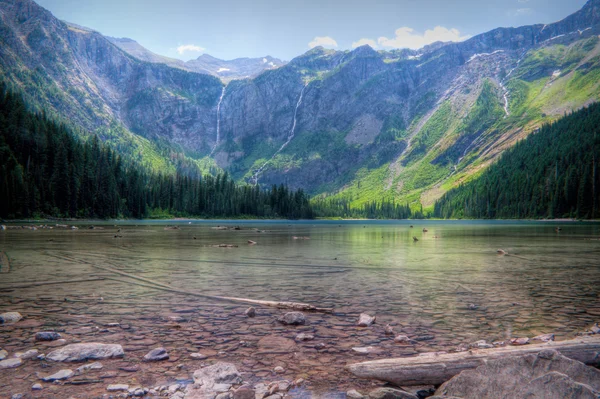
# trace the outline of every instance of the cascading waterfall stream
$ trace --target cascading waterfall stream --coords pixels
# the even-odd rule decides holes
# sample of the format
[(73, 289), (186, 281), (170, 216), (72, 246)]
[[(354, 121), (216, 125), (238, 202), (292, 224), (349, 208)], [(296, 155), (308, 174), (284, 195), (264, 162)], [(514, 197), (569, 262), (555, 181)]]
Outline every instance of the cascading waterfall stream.
[(216, 149), (220, 142), (220, 114), (221, 104), (223, 100), (226, 90), (226, 84), (222, 89), (222, 90), (217, 106), (217, 114), (216, 135), (216, 140), (214, 145), (211, 151), (209, 156), (212, 157)]
[(519, 66), (519, 65), (525, 56), (527, 52), (526, 50), (517, 61), (515, 66), (511, 69), (503, 79), (499, 81), (499, 85), (503, 91), (504, 108), (505, 114), (505, 118), (510, 115), (509, 110), (509, 97), (510, 93), (508, 89), (505, 85), (508, 81), (509, 78), (512, 74)]
[(259, 176), (265, 168), (293, 139), (297, 122), (297, 113), (299, 108), (302, 103), (304, 91), (309, 84), (305, 84), (301, 91), (294, 111), (293, 122), (291, 129), (288, 135), (287, 139), (277, 151), (273, 154), (271, 158), (264, 163), (254, 174), (251, 179), (252, 184), (257, 185)]

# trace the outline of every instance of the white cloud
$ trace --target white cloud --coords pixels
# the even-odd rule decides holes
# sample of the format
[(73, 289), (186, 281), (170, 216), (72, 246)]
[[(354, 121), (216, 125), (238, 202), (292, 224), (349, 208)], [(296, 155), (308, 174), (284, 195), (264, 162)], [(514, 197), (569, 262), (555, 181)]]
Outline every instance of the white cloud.
[(529, 0), (518, 0), (519, 3), (525, 3), (529, 2)]
[(356, 48), (364, 45), (368, 45), (374, 49), (376, 49), (378, 46), (375, 40), (364, 38), (352, 43), (352, 48)]
[(325, 47), (328, 48), (332, 48), (332, 47), (336, 48), (338, 47), (338, 43), (332, 38), (328, 36), (325, 36), (321, 37), (315, 37), (312, 41), (308, 43), (309, 48), (313, 48), (319, 46)]
[(192, 44), (189, 44), (185, 45), (181, 45), (176, 49), (179, 54), (182, 55), (187, 52), (195, 52), (200, 53), (204, 51), (206, 49), (199, 46)]
[(520, 8), (516, 10), (515, 15), (519, 16), (523, 15), (527, 15), (531, 14), (533, 10), (530, 8)]
[(395, 37), (391, 38), (383, 37), (378, 38), (377, 42), (380, 46), (390, 48), (403, 48), (418, 49), (424, 46), (438, 41), (447, 42), (458, 42), (463, 41), (469, 38), (469, 35), (461, 35), (460, 31), (454, 28), (450, 29), (441, 26), (437, 26), (433, 29), (428, 29), (422, 34), (415, 32), (414, 29), (407, 27), (401, 27), (395, 31)]

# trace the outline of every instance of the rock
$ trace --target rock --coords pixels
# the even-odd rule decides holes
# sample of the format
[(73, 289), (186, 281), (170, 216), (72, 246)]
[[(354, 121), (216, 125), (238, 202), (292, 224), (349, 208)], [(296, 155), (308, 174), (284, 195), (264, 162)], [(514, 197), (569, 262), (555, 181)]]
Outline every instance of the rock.
[(286, 325), (302, 325), (306, 324), (306, 320), (305, 315), (301, 312), (289, 312), (284, 315), (277, 320), (280, 322)]
[(477, 341), (473, 344), (471, 346), (476, 348), (479, 349), (489, 349), (494, 347), (494, 345), (488, 343), (484, 340), (480, 340), (478, 341)]
[(11, 399), (23, 399), (24, 397), (24, 395), (20, 393), (16, 394), (13, 394), (11, 397)]
[(23, 352), (18, 352), (13, 355), (13, 357), (18, 358), (20, 358), (24, 360), (32, 359), (37, 357), (39, 353), (37, 349), (32, 349), (22, 353)]
[(246, 316), (250, 318), (252, 318), (256, 316), (256, 309), (253, 307), (249, 307), (245, 312)]
[(285, 373), (285, 369), (284, 368), (280, 366), (277, 366), (272, 370), (276, 373), (280, 374)]
[(407, 344), (411, 344), (412, 342), (412, 341), (408, 336), (404, 335), (397, 335), (394, 339), (395, 342), (400, 343)]
[(376, 316), (371, 317), (371, 316), (365, 313), (361, 313), (359, 317), (358, 324), (358, 326), (363, 327), (367, 327), (371, 325), (375, 322), (376, 318)]
[(362, 354), (366, 354), (375, 352), (378, 350), (374, 347), (370, 346), (368, 347), (354, 347), (351, 349), (355, 352)]
[(432, 335), (422, 335), (414, 338), (414, 341), (420, 342), (422, 341), (426, 341), (433, 340), (435, 337)]
[(0, 324), (4, 324), (15, 323), (19, 321), (23, 318), (21, 314), (18, 312), (8, 312), (0, 314)]
[(161, 347), (153, 349), (144, 356), (144, 361), (160, 361), (164, 360), (169, 359), (169, 355), (165, 349)]
[(435, 386), (431, 385), (423, 385), (425, 386), (420, 386), (400, 387), (404, 390), (415, 395), (420, 399), (430, 398), (429, 397), (435, 394), (435, 390), (436, 390)]
[(252, 240), (248, 240), (248, 244), (251, 245), (255, 245), (258, 243)]
[(352, 399), (361, 399), (365, 397), (357, 391), (353, 389), (346, 392), (346, 397)]
[(35, 391), (40, 390), (44, 389), (43, 388), (41, 384), (37, 383), (33, 385), (31, 389)]
[(590, 331), (594, 334), (600, 334), (600, 327), (597, 322), (594, 326), (593, 325)]
[(510, 340), (510, 344), (513, 345), (524, 345), (529, 344), (529, 338), (513, 338)]
[(107, 391), (112, 392), (123, 392), (121, 391), (127, 392), (129, 389), (129, 385), (125, 384), (112, 384), (107, 386)]
[(379, 388), (369, 392), (368, 397), (371, 399), (419, 399), (417, 396), (405, 391), (400, 390), (391, 388)]
[(52, 341), (57, 340), (62, 338), (61, 334), (60, 334), (56, 332), (38, 332), (35, 336), (35, 340), (38, 341)]
[(69, 378), (73, 376), (74, 374), (73, 370), (67, 369), (62, 369), (56, 373), (46, 377), (43, 377), (42, 380), (46, 382), (51, 382), (59, 380), (64, 380)]
[(190, 354), (190, 357), (196, 360), (202, 360), (207, 358), (207, 356), (200, 353), (194, 353)]
[(256, 395), (255, 391), (251, 388), (247, 386), (243, 386), (234, 391), (233, 395), (233, 399), (255, 399), (255, 395)]
[(302, 341), (306, 341), (313, 340), (314, 338), (314, 336), (310, 334), (303, 333), (299, 333), (295, 338), (295, 341), (299, 342)]
[(19, 367), (22, 363), (22, 359), (20, 358), (11, 358), (13, 359), (8, 359), (0, 361), (0, 370), (4, 369), (13, 368)]
[(384, 329), (385, 334), (388, 335), (394, 335), (394, 331), (393, 327), (388, 324), (387, 324)]
[(8, 352), (5, 350), (0, 350), (0, 361), (6, 359), (7, 355), (8, 357)]
[(259, 383), (254, 386), (255, 395), (255, 399), (262, 399), (267, 396), (269, 395), (269, 390), (267, 386), (263, 383)]
[(79, 373), (82, 373), (89, 370), (99, 370), (103, 368), (103, 365), (99, 362), (93, 362), (95, 363), (88, 364), (81, 366), (75, 370)]
[(47, 359), (58, 362), (71, 362), (91, 360), (99, 360), (120, 357), (124, 357), (124, 352), (122, 346), (117, 344), (87, 343), (80, 343), (78, 344), (71, 344), (51, 352), (46, 357)]
[(211, 397), (219, 393), (228, 391), (233, 384), (239, 384), (243, 381), (241, 375), (233, 364), (223, 362), (219, 362), (195, 371), (193, 375), (195, 384), (188, 386), (185, 397), (187, 399), (203, 399), (207, 397)]
[(542, 341), (543, 342), (547, 342), (554, 341), (555, 339), (555, 335), (551, 333), (547, 333), (549, 334), (545, 334), (537, 336), (532, 338), (532, 340)]
[(569, 398), (573, 399), (596, 398), (590, 394), (591, 390), (600, 391), (600, 370), (587, 366), (582, 363), (563, 356), (557, 351), (547, 349), (535, 354), (503, 358), (489, 361), (485, 364), (474, 369), (464, 371), (439, 387), (435, 395), (440, 398), (453, 396), (466, 399), (487, 398), (491, 399), (500, 398), (528, 399), (557, 398)]

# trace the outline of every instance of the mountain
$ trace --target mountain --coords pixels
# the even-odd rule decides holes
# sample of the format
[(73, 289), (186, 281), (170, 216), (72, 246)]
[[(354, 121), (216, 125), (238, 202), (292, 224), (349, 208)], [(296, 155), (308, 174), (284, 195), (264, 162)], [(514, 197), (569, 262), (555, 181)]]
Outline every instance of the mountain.
[(111, 42), (126, 52), (143, 61), (154, 63), (161, 63), (172, 67), (194, 72), (212, 75), (218, 77), (227, 82), (236, 79), (254, 78), (264, 71), (278, 68), (286, 63), (274, 57), (269, 56), (257, 58), (239, 58), (231, 60), (223, 60), (204, 54), (194, 60), (187, 61), (187, 62), (158, 55), (148, 50), (132, 39), (107, 37)]
[[(304, 188), (313, 195), (345, 201), (356, 207), (375, 200), (395, 200), (428, 210), (448, 190), (480, 175), (502, 152), (547, 122), (600, 99), (600, 0), (590, 0), (580, 11), (554, 24), (495, 29), (460, 43), (436, 43), (419, 50), (376, 51), (366, 45), (348, 52), (315, 48), (277, 68), (263, 72), (253, 78), (227, 81), (226, 86), (217, 78), (135, 56), (101, 34), (63, 23), (30, 0), (0, 0), (0, 26), (3, 51), (0, 55), (0, 67), (5, 78), (28, 93), (28, 100), (71, 120), (91, 132), (97, 132), (118, 150), (159, 168), (178, 168), (178, 162), (229, 171), (236, 180), (266, 185), (284, 183), (293, 188)], [(190, 62), (210, 69), (226, 67), (206, 55)]]

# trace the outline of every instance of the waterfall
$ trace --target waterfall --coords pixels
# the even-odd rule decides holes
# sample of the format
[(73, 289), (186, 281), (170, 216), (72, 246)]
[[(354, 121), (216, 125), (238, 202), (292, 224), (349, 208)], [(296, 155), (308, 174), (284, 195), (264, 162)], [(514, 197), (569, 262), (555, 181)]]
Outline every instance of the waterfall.
[(251, 179), (254, 185), (258, 184), (258, 180), (259, 176), (270, 162), (290, 143), (294, 136), (296, 126), (297, 122), (297, 113), (299, 108), (302, 103), (304, 91), (308, 85), (307, 83), (301, 90), (294, 112), (292, 126), (287, 138), (287, 139), (278, 150), (274, 153), (272, 157), (263, 164), (254, 174)]
[(220, 142), (220, 112), (221, 104), (225, 94), (227, 86), (223, 86), (221, 94), (217, 105), (217, 112), (216, 133), (216, 140), (214, 145), (211, 151), (209, 156), (212, 157), (212, 156)]

